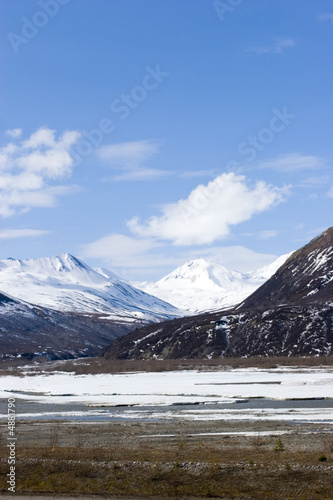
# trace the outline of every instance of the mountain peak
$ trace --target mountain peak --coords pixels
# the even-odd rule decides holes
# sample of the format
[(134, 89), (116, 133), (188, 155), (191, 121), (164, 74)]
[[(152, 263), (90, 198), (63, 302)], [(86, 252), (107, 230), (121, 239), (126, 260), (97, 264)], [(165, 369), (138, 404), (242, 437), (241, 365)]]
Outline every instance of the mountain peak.
[[(87, 270), (91, 269), (87, 265), (71, 254), (67, 253), (65, 253), (60, 255), (49, 258), (49, 260), (51, 264), (60, 266), (58, 268), (59, 271), (72, 270), (76, 268)], [(45, 259), (47, 262), (48, 258)]]
[(136, 283), (137, 287), (172, 304), (180, 309), (195, 312), (223, 309), (240, 303), (266, 281), (287, 258), (289, 254), (281, 257), (276, 261), (257, 272), (244, 274), (233, 270), (228, 269), (221, 264), (207, 259), (202, 258), (191, 260), (180, 266), (160, 280), (155, 282)]

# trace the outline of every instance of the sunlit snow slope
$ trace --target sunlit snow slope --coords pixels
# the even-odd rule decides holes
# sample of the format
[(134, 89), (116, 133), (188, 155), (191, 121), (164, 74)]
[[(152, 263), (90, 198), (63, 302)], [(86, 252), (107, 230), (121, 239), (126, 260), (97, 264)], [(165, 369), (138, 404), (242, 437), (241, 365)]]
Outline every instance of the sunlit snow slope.
[(179, 267), (159, 281), (151, 282), (135, 283), (136, 287), (162, 299), (181, 309), (193, 312), (200, 312), (219, 309), (236, 305), (242, 301), (269, 279), (291, 254), (287, 254), (280, 257), (272, 263), (254, 272), (245, 273), (229, 270), (222, 265), (205, 259), (192, 260)]
[(123, 281), (114, 274), (108, 276), (95, 271), (86, 264), (69, 254), (47, 258), (20, 260), (9, 259), (0, 261), (0, 290), (16, 298), (38, 305), (61, 311), (94, 314), (102, 314), (109, 319), (113, 319), (153, 321), (166, 319), (181, 315), (177, 309), (161, 300), (133, 287), (128, 283)]

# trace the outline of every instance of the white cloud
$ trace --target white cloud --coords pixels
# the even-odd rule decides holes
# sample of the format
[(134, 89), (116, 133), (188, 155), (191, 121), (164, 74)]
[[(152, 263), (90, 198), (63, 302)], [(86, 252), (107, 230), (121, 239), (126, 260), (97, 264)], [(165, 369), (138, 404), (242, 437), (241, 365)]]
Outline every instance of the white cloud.
[(275, 39), (275, 41), (271, 44), (263, 46), (257, 46), (251, 47), (247, 49), (247, 52), (253, 52), (260, 55), (265, 54), (282, 54), (285, 50), (286, 49), (294, 47), (296, 43), (293, 39), (289, 38), (286, 38), (280, 37)]
[(138, 239), (120, 234), (114, 233), (101, 238), (94, 242), (85, 245), (81, 253), (82, 257), (96, 258), (105, 260), (112, 263), (114, 261), (116, 265), (120, 265), (120, 262), (127, 262), (135, 256), (146, 252), (156, 245), (152, 239)]
[(188, 198), (180, 200), (178, 202), (166, 205), (161, 216), (152, 216), (142, 225), (136, 216), (128, 222), (128, 226), (132, 233), (142, 238), (156, 238), (160, 240), (170, 240), (176, 245), (199, 245), (208, 244), (226, 237), (229, 233), (231, 226), (250, 219), (253, 215), (268, 210), (284, 200), (289, 188), (278, 188), (259, 181), (252, 187), (247, 185), (245, 177), (225, 172), (206, 185), (200, 185), (191, 192)]
[[(26, 211), (33, 207), (50, 207), (55, 205), (58, 196), (72, 192), (78, 188), (75, 187), (68, 188), (60, 185), (50, 185), (57, 181), (71, 177), (73, 166), (73, 159), (71, 155), (71, 148), (81, 135), (76, 131), (66, 131), (57, 138), (54, 130), (43, 127), (32, 133), (28, 139), (15, 144), (10, 143), (0, 148), (0, 215), (7, 217), (19, 211)], [(11, 137), (19, 137), (20, 134), (7, 131)]]
[(121, 173), (113, 177), (112, 180), (123, 181), (130, 181), (155, 179), (169, 174), (170, 172), (153, 168), (147, 168), (144, 164), (151, 159), (151, 157), (158, 153), (160, 145), (155, 141), (140, 140), (142, 141), (125, 142), (101, 147), (96, 152), (98, 157), (105, 161), (107, 165), (113, 168), (119, 169)]
[(11, 129), (6, 131), (5, 134), (10, 137), (12, 138), (16, 138), (20, 137), (22, 133), (22, 129), (18, 128), (14, 129)]
[(316, 170), (325, 167), (325, 163), (323, 159), (317, 156), (309, 155), (303, 155), (299, 153), (296, 152), (288, 154), (279, 156), (274, 160), (266, 161), (259, 164), (259, 168), (267, 168), (282, 172), (292, 172), (304, 170)]
[(49, 231), (45, 230), (23, 229), (3, 229), (5, 230), (0, 230), (0, 240), (5, 240), (21, 238), (32, 237), (40, 236), (42, 235), (49, 234)]
[(331, 198), (333, 198), (333, 187), (330, 187), (332, 188), (328, 191), (327, 196)]
[(103, 265), (108, 267), (113, 270), (120, 276), (124, 278), (133, 280), (154, 279), (163, 275), (163, 270), (169, 268), (172, 261), (172, 268), (178, 266), (178, 261), (173, 259), (170, 255), (159, 254), (154, 251), (160, 245), (154, 239), (143, 239), (135, 238), (121, 234), (113, 233), (83, 246), (79, 255), (82, 259), (92, 259), (102, 261)]
[(276, 260), (277, 256), (272, 254), (259, 253), (242, 246), (235, 246), (182, 249), (178, 248), (163, 247), (154, 240), (141, 240), (119, 234), (112, 234), (84, 246), (80, 254), (81, 259), (92, 259), (100, 261), (119, 275), (126, 279), (135, 280), (156, 280), (161, 278), (189, 260), (204, 258), (218, 262), (228, 268), (244, 272), (256, 270)]
[(323, 14), (318, 17), (320, 21), (329, 21), (333, 22), (333, 13), (326, 13), (324, 14)]

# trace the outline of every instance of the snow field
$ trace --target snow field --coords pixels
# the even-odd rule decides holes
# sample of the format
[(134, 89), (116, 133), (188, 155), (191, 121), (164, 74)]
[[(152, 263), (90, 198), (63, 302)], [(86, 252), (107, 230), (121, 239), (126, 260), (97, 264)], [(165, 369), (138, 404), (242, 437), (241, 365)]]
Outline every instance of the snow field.
[[(177, 418), (213, 420), (249, 420), (254, 419), (277, 420), (295, 420), (333, 422), (333, 408), (305, 408), (288, 408), (242, 409), (241, 402), (254, 398), (262, 398), (280, 400), (333, 399), (333, 368), (307, 369), (282, 368), (267, 370), (250, 368), (218, 371), (194, 371), (85, 375), (77, 375), (59, 372), (53, 374), (19, 377), (7, 376), (1, 378), (0, 396), (5, 399), (12, 396), (18, 400), (23, 399), (45, 404), (45, 417), (49, 412), (46, 404), (69, 404), (78, 403), (86, 405), (88, 417), (110, 415), (116, 410), (119, 418)], [(215, 405), (238, 402), (237, 409), (207, 409), (206, 405)], [(65, 416), (83, 416), (84, 412), (63, 412)], [(199, 404), (191, 409), (183, 407), (187, 404)], [(159, 406), (164, 407), (170, 405), (162, 411), (158, 411)], [(142, 407), (150, 406), (151, 410)]]

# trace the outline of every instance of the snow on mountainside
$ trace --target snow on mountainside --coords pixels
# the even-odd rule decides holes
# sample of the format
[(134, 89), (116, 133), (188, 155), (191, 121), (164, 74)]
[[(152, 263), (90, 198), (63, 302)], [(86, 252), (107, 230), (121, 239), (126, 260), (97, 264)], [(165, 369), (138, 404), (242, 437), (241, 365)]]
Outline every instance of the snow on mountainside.
[(104, 319), (128, 321), (155, 321), (180, 316), (180, 312), (176, 308), (157, 298), (136, 289), (128, 283), (123, 281), (114, 274), (110, 275), (102, 274), (95, 271), (83, 262), (68, 254), (64, 254), (56, 257), (22, 260), (9, 259), (0, 261), (0, 290), (7, 294), (24, 301), (41, 306), (60, 311), (90, 314), (104, 314)]
[(269, 279), (291, 254), (287, 254), (280, 257), (271, 264), (253, 272), (245, 273), (230, 270), (218, 263), (203, 259), (192, 260), (179, 267), (159, 281), (153, 282), (135, 283), (136, 287), (146, 292), (172, 304), (180, 309), (195, 312), (200, 312), (220, 309), (233, 306), (241, 302)]
[(275, 273), (286, 261), (294, 252), (290, 252), (290, 253), (282, 255), (270, 264), (258, 269), (259, 270), (248, 273), (250, 275), (254, 278), (267, 280), (272, 276), (275, 274)]
[(94, 268), (94, 272), (95, 271), (99, 274), (107, 278), (114, 279), (121, 281), (125, 281), (127, 280), (122, 280), (122, 278), (115, 273), (109, 269), (105, 268)]

